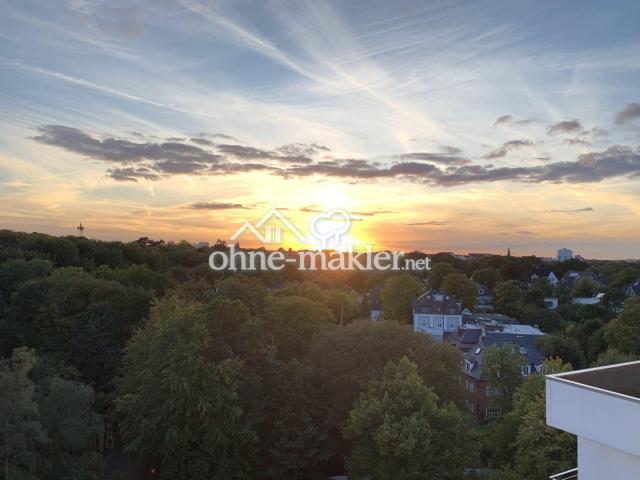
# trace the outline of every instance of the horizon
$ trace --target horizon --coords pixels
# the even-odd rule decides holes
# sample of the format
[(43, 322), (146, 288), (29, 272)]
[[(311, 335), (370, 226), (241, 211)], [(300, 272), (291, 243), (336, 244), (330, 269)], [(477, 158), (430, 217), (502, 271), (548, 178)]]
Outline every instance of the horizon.
[(80, 221), (96, 239), (129, 241), (142, 237), (188, 242), (227, 240), (243, 222), (255, 220), (272, 207), (284, 210), (292, 222), (305, 223), (310, 214), (338, 207), (353, 213), (353, 238), (384, 250), (505, 253), (509, 247), (514, 256), (552, 257), (564, 246), (588, 259), (640, 259), (640, 93), (637, 88), (640, 4), (618, 1), (604, 9), (600, 2), (561, 3), (542, 10), (537, 2), (468, 4), (405, 1), (392, 5), (386, 2), (218, 2), (183, 0), (116, 2), (69, 0), (42, 4), (30, 1), (8, 5), (0, 21), (2, 43), (0, 47), (0, 174), (1, 228), (71, 236)]

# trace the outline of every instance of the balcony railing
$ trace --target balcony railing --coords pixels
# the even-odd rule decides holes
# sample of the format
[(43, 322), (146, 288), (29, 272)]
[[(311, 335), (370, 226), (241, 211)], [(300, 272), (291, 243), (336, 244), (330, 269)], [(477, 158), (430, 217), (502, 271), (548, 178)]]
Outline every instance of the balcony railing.
[(578, 468), (575, 468), (570, 470), (553, 475), (548, 478), (551, 480), (567, 480), (578, 479)]

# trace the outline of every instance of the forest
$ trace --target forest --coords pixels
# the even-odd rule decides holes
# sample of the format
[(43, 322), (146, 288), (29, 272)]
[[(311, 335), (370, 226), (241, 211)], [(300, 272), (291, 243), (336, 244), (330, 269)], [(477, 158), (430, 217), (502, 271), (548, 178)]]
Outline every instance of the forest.
[[(575, 466), (575, 437), (545, 426), (544, 376), (521, 377), (511, 349), (499, 347), (491, 351), (489, 374), (501, 417), (475, 425), (465, 406), (465, 391), (460, 379), (461, 352), (412, 330), (411, 300), (429, 288), (444, 287), (473, 307), (473, 281), (486, 285), (494, 292), (496, 310), (545, 331), (537, 346), (547, 359), (544, 371), (549, 373), (637, 359), (640, 354), (640, 301), (625, 298), (624, 287), (640, 278), (640, 265), (628, 262), (572, 260), (552, 265), (556, 276), (570, 271), (590, 271), (607, 278), (603, 301), (597, 305), (573, 305), (572, 296), (593, 294), (598, 286), (580, 281), (571, 290), (531, 276), (545, 267), (538, 257), (492, 256), (467, 261), (449, 254), (432, 254), (433, 270), (413, 275), (369, 272), (301, 272), (294, 269), (248, 275), (210, 270), (207, 259), (212, 250), (228, 248), (224, 241), (200, 250), (186, 242), (174, 243), (144, 238), (128, 243), (0, 230), (0, 456), (5, 480), (50, 479), (322, 479), (345, 474), (351, 479), (388, 480), (486, 478), (505, 480), (537, 480)], [(369, 319), (373, 291), (382, 301), (383, 319), (374, 323)], [(559, 300), (558, 310), (545, 309), (544, 298), (554, 294)], [(411, 252), (406, 256), (425, 257), (427, 253)]]

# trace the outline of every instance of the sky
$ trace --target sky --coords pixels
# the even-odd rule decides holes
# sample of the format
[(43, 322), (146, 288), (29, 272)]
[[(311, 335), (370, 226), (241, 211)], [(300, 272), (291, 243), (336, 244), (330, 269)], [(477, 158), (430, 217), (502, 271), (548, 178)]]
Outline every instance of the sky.
[(7, 0), (0, 16), (0, 228), (73, 236), (80, 221), (88, 238), (130, 240), (143, 236), (167, 240), (210, 241), (229, 238), (245, 221), (256, 222), (273, 207), (302, 227), (317, 213), (338, 208), (352, 213), (352, 238), (379, 248), (403, 250), (512, 253), (518, 255), (554, 256), (557, 248), (568, 247), (588, 258), (640, 258), (640, 3), (635, 1), (529, 1), (511, 2), (368, 1), (50, 0)]

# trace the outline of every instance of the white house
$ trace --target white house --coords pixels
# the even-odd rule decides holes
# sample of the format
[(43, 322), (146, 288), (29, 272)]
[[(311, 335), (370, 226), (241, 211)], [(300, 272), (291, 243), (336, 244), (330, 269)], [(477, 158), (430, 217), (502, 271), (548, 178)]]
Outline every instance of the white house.
[(547, 278), (548, 283), (554, 287), (558, 285), (559, 284), (559, 280), (557, 276), (553, 273), (555, 272), (550, 272)]
[(415, 332), (421, 332), (429, 334), (442, 343), (447, 333), (456, 333), (463, 323), (462, 314), (462, 302), (445, 290), (441, 289), (434, 289), (425, 293), (416, 299), (413, 304), (413, 324)]
[(546, 417), (548, 425), (577, 435), (578, 451), (577, 468), (554, 478), (578, 478), (582, 480), (638, 480), (640, 475), (640, 373), (640, 361), (546, 376)]
[(576, 297), (572, 299), (572, 303), (574, 304), (585, 305), (592, 305), (599, 304), (601, 303), (604, 296), (604, 293), (600, 293), (593, 297)]
[(544, 300), (546, 308), (551, 309), (553, 310), (558, 308), (559, 303), (559, 299), (555, 297), (545, 297)]

